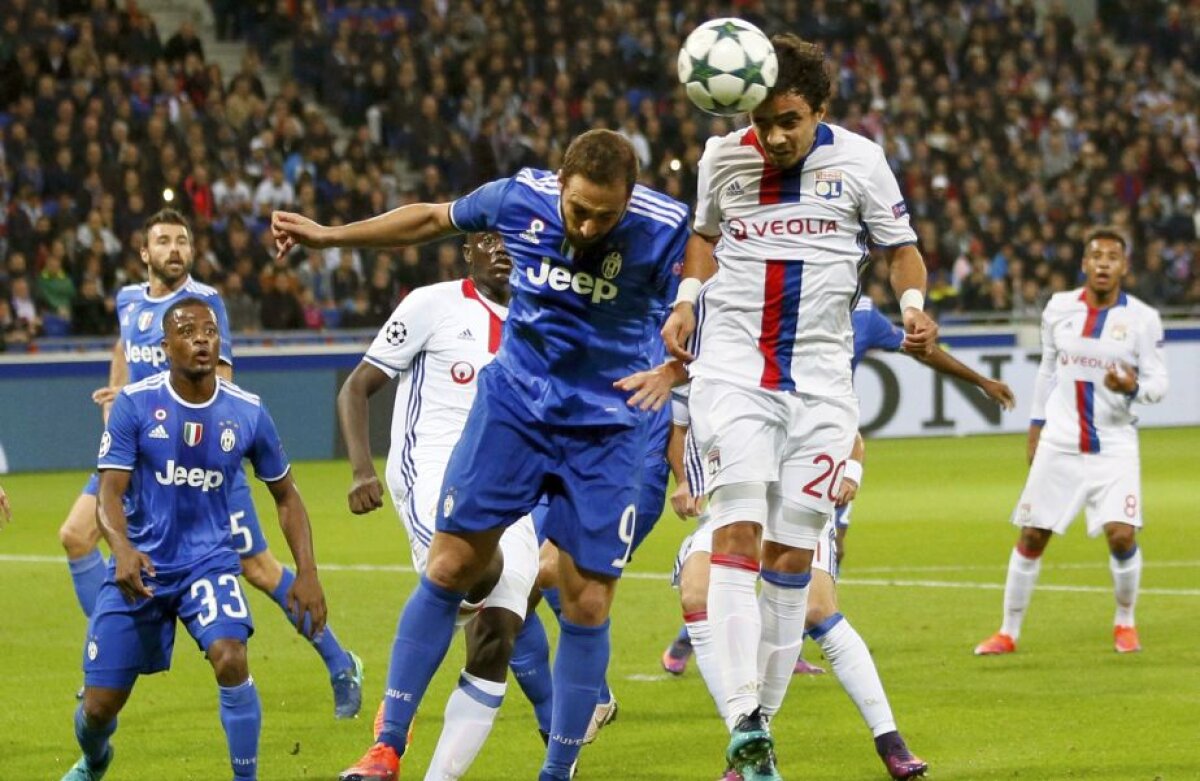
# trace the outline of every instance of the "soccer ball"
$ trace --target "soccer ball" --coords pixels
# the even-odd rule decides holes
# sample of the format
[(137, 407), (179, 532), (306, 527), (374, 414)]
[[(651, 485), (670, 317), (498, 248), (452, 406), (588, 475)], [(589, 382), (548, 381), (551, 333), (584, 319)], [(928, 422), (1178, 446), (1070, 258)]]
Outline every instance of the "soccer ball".
[(763, 100), (774, 85), (778, 72), (776, 54), (770, 41), (762, 31), (750, 23), (734, 18), (719, 18), (701, 24), (689, 35), (679, 53), (677, 65), (679, 78), (692, 102), (704, 111), (721, 116), (729, 116), (752, 111)]

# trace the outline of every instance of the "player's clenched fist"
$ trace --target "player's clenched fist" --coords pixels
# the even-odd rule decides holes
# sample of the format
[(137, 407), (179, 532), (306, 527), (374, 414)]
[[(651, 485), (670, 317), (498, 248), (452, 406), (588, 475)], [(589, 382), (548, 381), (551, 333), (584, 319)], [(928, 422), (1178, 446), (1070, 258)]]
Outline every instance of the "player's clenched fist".
[(272, 212), (271, 228), (277, 251), (277, 257), (282, 257), (298, 245), (322, 249), (328, 246), (327, 236), (328, 228), (300, 214), (281, 211)]
[(382, 506), (382, 485), (377, 475), (371, 475), (367, 477), (355, 479), (348, 494), (348, 500), (350, 511), (355, 514), (363, 514), (371, 512)]
[(685, 346), (695, 329), (696, 322), (694, 308), (691, 304), (681, 303), (675, 307), (661, 330), (665, 345), (669, 353), (674, 357), (682, 361), (687, 362), (694, 360), (694, 355), (687, 350)]
[(929, 355), (937, 346), (938, 326), (928, 314), (914, 307), (908, 307), (903, 310), (902, 315), (905, 333), (902, 349), (911, 355)]

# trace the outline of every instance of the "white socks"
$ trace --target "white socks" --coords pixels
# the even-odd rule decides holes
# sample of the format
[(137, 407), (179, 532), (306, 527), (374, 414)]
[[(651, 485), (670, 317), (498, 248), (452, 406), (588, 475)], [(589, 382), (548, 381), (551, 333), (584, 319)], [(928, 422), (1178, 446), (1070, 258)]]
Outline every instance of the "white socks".
[(1040, 572), (1041, 564), (1040, 557), (1031, 558), (1022, 554), (1019, 548), (1014, 547), (1010, 557), (1004, 593), (1004, 613), (1001, 632), (1011, 637), (1014, 641), (1019, 637), (1021, 626)]
[(1143, 560), (1140, 547), (1136, 547), (1131, 555), (1123, 560), (1110, 555), (1109, 564), (1113, 580), (1116, 605), (1114, 624), (1121, 626), (1134, 626), (1134, 611), (1137, 599)]
[(763, 715), (773, 717), (781, 706), (800, 654), (804, 634), (807, 599), (811, 577), (809, 573), (797, 574), (778, 572), (764, 569), (758, 603), (762, 619), (762, 631), (757, 660), (759, 681), (761, 686), (759, 697)]
[(707, 604), (712, 637), (713, 653), (726, 703), (723, 713), (727, 727), (732, 730), (741, 716), (751, 713), (759, 706), (757, 653), (762, 632), (762, 623), (756, 595), (757, 563), (750, 559), (735, 555), (713, 554)]
[(811, 635), (829, 661), (840, 683), (859, 711), (864, 721), (875, 737), (896, 730), (894, 718), (872, 657), (863, 639), (840, 613), (836, 613), (812, 631)]
[(456, 781), (468, 770), (481, 749), (493, 725), (506, 689), (506, 684), (488, 681), (469, 674), (465, 670), (460, 674), (459, 684), (448, 699), (444, 716), (444, 725), (433, 757), (424, 781)]
[(726, 698), (721, 681), (721, 673), (717, 665), (713, 644), (712, 631), (706, 612), (685, 615), (685, 622), (693, 651), (696, 664), (713, 700), (719, 715), (724, 720), (726, 716)]

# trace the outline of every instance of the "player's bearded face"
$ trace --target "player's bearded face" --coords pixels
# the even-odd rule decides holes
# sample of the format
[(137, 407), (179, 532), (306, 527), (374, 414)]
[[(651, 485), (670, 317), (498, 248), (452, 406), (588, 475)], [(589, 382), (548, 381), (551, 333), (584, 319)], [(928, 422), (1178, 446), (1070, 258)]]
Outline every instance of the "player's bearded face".
[(159, 224), (151, 227), (148, 233), (147, 244), (143, 251), (143, 257), (149, 268), (150, 274), (158, 278), (169, 286), (173, 286), (189, 274), (193, 264), (192, 247), (187, 229), (183, 225)]
[(824, 109), (814, 111), (806, 99), (796, 93), (771, 95), (751, 113), (751, 117), (756, 135), (769, 163), (778, 168), (788, 168), (796, 164), (807, 155), (814, 142), (817, 127), (825, 115)]
[(587, 247), (599, 241), (615, 227), (625, 212), (630, 195), (621, 182), (604, 185), (593, 182), (580, 175), (575, 175), (562, 182), (562, 216), (567, 240), (577, 248)]
[(1089, 243), (1085, 251), (1083, 267), (1087, 280), (1087, 284), (1094, 292), (1104, 294), (1112, 292), (1118, 288), (1126, 271), (1126, 257), (1121, 243), (1113, 239), (1099, 238)]
[(164, 332), (163, 347), (172, 366), (193, 377), (214, 372), (219, 359), (220, 337), (215, 317), (210, 307), (195, 305), (173, 310), (170, 322), (164, 322)]

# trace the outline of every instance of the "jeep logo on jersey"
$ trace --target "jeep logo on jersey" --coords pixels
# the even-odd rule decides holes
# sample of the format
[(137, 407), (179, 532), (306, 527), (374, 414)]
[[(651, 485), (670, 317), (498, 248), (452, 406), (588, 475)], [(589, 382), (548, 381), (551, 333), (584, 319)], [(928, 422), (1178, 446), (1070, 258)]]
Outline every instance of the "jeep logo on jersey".
[(193, 447), (199, 444), (202, 438), (203, 425), (199, 423), (189, 422), (185, 422), (183, 432), (183, 437), (186, 444)]
[(160, 345), (135, 345), (126, 340), (125, 347), (125, 355), (127, 363), (131, 364), (144, 363), (157, 367), (168, 362), (164, 351)]
[(728, 228), (731, 237), (736, 240), (745, 240), (751, 238), (808, 235), (819, 235), (838, 232), (838, 221), (818, 218), (800, 218), (765, 220), (744, 220), (736, 218), (729, 221)]
[(183, 466), (177, 466), (173, 459), (169, 459), (162, 472), (155, 471), (155, 478), (161, 485), (187, 486), (201, 489), (203, 493), (219, 488), (224, 482), (223, 473), (217, 470), (207, 470), (197, 467), (189, 469)]
[(841, 196), (843, 191), (842, 172), (838, 170), (824, 170), (816, 172), (816, 181), (814, 187), (814, 191), (818, 196), (828, 200), (833, 200)]
[(548, 286), (551, 290), (564, 291), (569, 289), (582, 296), (590, 298), (593, 304), (615, 299), (619, 292), (618, 286), (604, 279), (596, 277), (585, 271), (572, 272), (566, 268), (552, 264), (548, 258), (543, 258), (541, 264), (535, 269), (526, 269), (526, 276), (532, 284), (539, 287)]
[(618, 252), (614, 251), (607, 254), (604, 259), (601, 266), (601, 273), (606, 279), (610, 280), (616, 277), (620, 272), (622, 265), (622, 255)]
[(469, 384), (475, 377), (475, 369), (472, 364), (464, 361), (460, 361), (453, 364), (450, 369), (451, 377), (456, 384)]
[(223, 430), (220, 438), (219, 443), (222, 450), (227, 453), (231, 452), (234, 448), (236, 444), (236, 438), (234, 432), (230, 427)]

